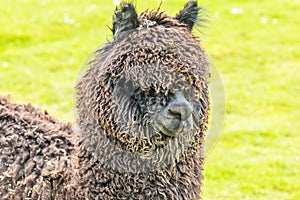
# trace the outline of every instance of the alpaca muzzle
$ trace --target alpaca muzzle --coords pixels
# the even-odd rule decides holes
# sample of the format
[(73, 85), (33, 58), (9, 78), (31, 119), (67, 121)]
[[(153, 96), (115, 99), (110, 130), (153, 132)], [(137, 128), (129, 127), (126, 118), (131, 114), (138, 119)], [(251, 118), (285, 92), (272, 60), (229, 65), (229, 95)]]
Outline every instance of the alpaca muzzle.
[(186, 99), (183, 93), (181, 92), (176, 92), (173, 99), (171, 101), (157, 116), (154, 124), (157, 129), (164, 134), (170, 136), (174, 136), (179, 134), (183, 132), (189, 131), (192, 129), (193, 125), (192, 115), (193, 109), (191, 105)]

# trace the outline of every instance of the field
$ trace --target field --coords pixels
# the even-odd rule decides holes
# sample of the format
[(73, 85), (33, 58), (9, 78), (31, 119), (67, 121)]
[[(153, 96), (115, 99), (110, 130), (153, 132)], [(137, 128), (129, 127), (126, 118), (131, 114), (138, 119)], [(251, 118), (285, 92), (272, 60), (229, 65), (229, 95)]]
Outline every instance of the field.
[[(226, 115), (221, 138), (207, 156), (205, 167), (204, 195), (203, 199), (254, 200), (270, 199), (291, 200), (300, 200), (300, 194), (300, 34), (300, 0), (264, 0), (260, 1), (240, 0), (203, 0), (199, 2), (207, 8), (211, 22), (203, 33), (195, 30), (222, 77), (226, 98)], [(15, 101), (28, 102), (47, 110), (53, 115), (64, 121), (74, 121), (73, 110), (73, 87), (80, 68), (89, 54), (112, 36), (108, 26), (112, 25), (113, 1), (79, 0), (2, 0), (0, 6), (0, 94), (11, 94)], [(164, 0), (161, 8), (174, 16), (184, 4), (184, 0)], [(142, 1), (136, 0), (138, 11), (158, 7), (160, 0)]]

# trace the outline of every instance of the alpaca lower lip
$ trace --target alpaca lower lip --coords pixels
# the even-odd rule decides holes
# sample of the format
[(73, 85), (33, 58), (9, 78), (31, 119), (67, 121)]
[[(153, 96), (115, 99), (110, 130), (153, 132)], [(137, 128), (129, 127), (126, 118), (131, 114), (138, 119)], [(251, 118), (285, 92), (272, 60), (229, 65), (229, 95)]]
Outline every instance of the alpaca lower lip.
[(158, 117), (155, 122), (154, 126), (162, 133), (168, 136), (175, 136), (183, 132), (186, 132), (191, 130), (193, 126), (193, 122), (192, 117), (189, 117), (187, 120), (183, 121), (180, 120), (175, 118), (174, 119)]
[(181, 132), (179, 130), (173, 131), (175, 130), (170, 130), (164, 127), (162, 130), (160, 130), (162, 133), (168, 136), (175, 136), (179, 134)]
[[(156, 121), (155, 126), (160, 132), (168, 136), (175, 136), (179, 134), (183, 129), (183, 123), (179, 121), (173, 121), (171, 122), (167, 120), (167, 122), (165, 121)], [(167, 123), (168, 122), (170, 123)]]

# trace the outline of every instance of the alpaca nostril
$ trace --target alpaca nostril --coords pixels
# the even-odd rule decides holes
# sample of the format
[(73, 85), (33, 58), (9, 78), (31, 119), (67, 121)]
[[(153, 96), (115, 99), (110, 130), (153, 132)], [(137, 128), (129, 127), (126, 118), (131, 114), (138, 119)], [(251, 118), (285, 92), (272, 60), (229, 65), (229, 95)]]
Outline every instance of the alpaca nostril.
[(176, 98), (172, 101), (168, 108), (168, 112), (178, 119), (185, 120), (191, 115), (193, 110), (191, 104), (185, 99), (184, 95), (180, 92), (179, 92), (175, 94)]

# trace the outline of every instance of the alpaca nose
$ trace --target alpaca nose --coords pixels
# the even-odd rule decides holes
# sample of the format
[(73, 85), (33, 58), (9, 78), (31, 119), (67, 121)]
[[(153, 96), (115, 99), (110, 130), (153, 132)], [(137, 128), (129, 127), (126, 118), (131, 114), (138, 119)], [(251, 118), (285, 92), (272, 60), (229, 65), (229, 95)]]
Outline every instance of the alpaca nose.
[(175, 98), (169, 105), (168, 112), (172, 115), (181, 120), (185, 120), (189, 118), (192, 113), (193, 109), (190, 103), (187, 101), (182, 92), (176, 92), (175, 94)]

